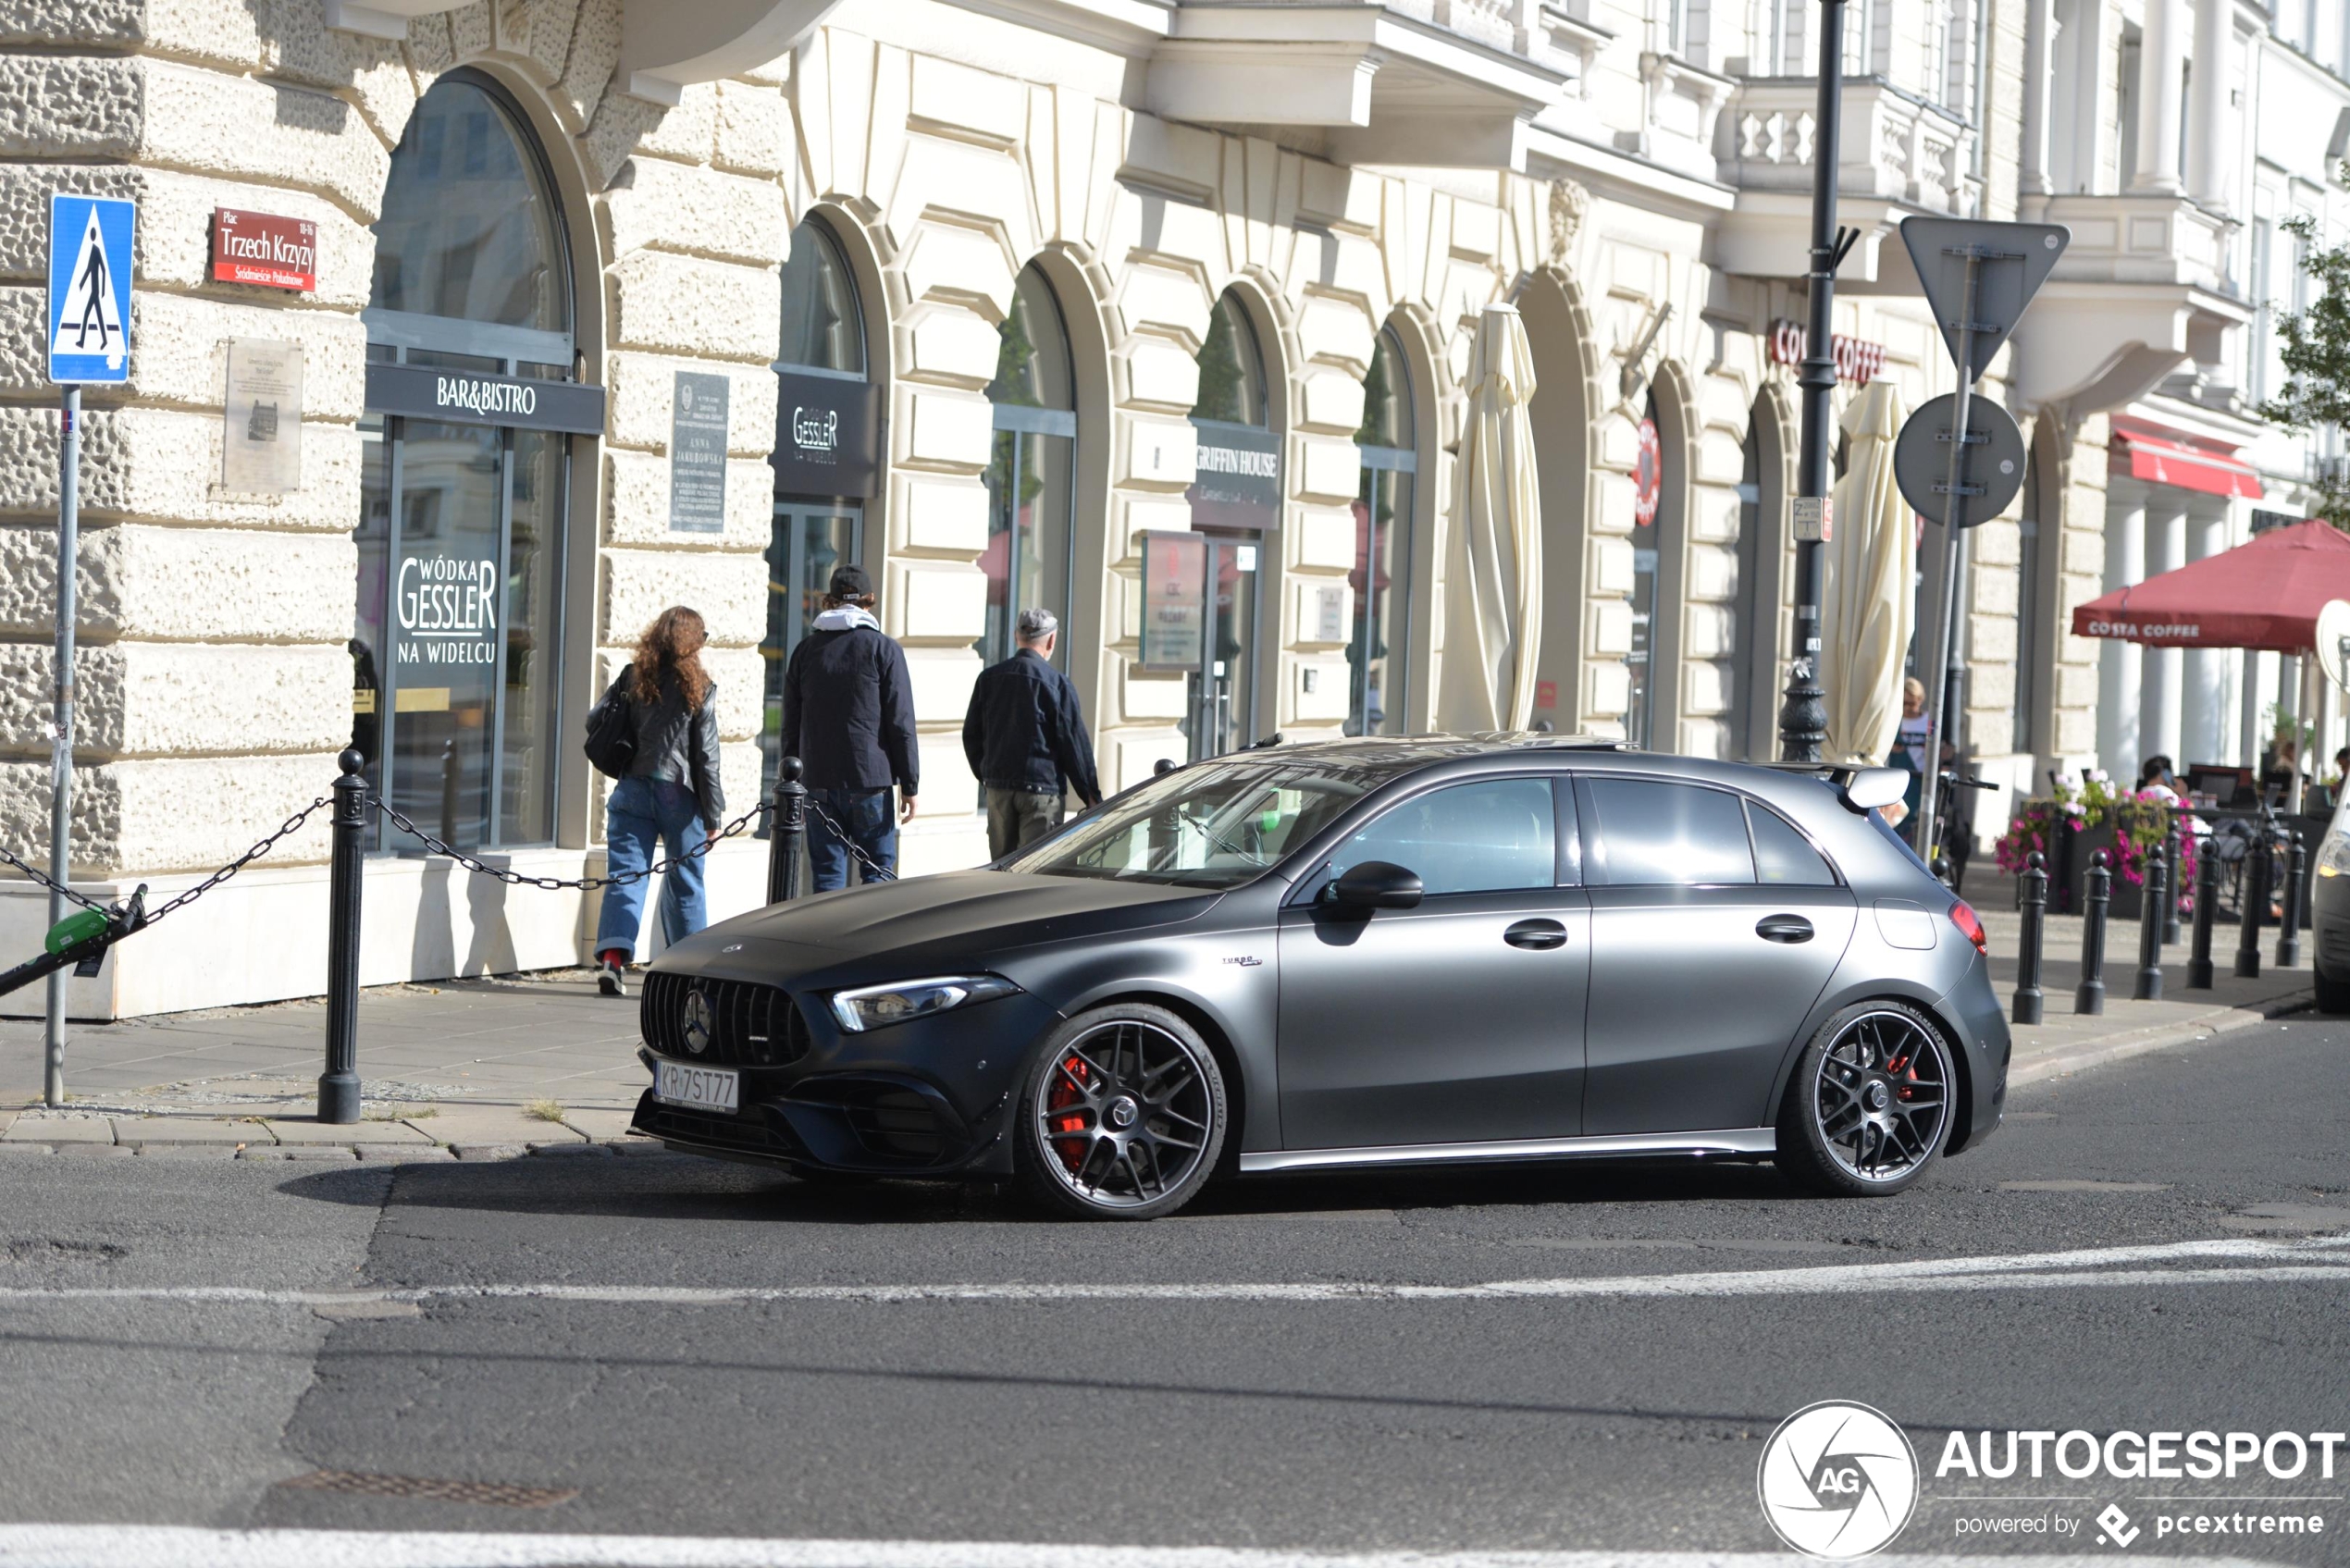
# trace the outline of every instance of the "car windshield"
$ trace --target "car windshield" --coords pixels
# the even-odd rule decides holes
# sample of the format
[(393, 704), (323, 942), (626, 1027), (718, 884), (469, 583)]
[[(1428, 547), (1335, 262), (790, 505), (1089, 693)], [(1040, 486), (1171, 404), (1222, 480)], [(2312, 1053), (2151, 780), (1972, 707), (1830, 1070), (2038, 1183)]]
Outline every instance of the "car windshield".
[(1008, 870), (1025, 873), (1156, 883), (1217, 889), (1233, 887), (1255, 878), (1312, 838), (1390, 774), (1387, 770), (1321, 760), (1260, 759), (1201, 764), (1173, 772), (1105, 806), (1100, 812), (1008, 863)]

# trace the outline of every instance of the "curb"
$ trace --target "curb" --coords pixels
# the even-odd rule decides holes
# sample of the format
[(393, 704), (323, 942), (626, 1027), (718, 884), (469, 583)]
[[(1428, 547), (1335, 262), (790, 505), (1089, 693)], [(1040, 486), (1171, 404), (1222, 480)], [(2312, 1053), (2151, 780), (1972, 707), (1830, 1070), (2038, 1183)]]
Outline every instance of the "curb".
[(2214, 1007), (2205, 1014), (2183, 1022), (2152, 1026), (2121, 1035), (2054, 1049), (2019, 1065), (2011, 1065), (2008, 1077), (2009, 1088), (2025, 1086), (2162, 1049), (2195, 1044), (2250, 1028), (2277, 1018), (2314, 1010), (2314, 995), (2305, 994), (2276, 998), (2253, 1006)]

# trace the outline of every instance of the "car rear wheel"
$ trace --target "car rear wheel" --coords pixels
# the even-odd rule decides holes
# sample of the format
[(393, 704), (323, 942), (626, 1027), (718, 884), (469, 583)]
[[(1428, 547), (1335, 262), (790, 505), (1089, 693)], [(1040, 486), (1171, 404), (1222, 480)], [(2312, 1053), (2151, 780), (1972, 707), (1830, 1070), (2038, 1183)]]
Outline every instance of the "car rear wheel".
[(2330, 1014), (2350, 1013), (2350, 980), (2331, 980), (2322, 969), (2313, 969), (2315, 1008), (2321, 1013)]
[(1070, 1019), (1046, 1038), (1025, 1078), (1017, 1111), (1015, 1165), (1027, 1193), (1058, 1212), (1097, 1218), (1146, 1219), (1172, 1213), (1194, 1197), (1216, 1167), (1227, 1128), (1226, 1092), (1215, 1056), (1196, 1031), (1177, 1014), (1147, 1004), (1118, 1004), (1092, 1010)]
[(1938, 1031), (1922, 1014), (1898, 1002), (1856, 1003), (1824, 1022), (1803, 1052), (1786, 1093), (1777, 1130), (1776, 1165), (1798, 1185), (1827, 1196), (1877, 1196), (1900, 1191), (1914, 1182), (1947, 1142), (1957, 1083), (1948, 1048)]

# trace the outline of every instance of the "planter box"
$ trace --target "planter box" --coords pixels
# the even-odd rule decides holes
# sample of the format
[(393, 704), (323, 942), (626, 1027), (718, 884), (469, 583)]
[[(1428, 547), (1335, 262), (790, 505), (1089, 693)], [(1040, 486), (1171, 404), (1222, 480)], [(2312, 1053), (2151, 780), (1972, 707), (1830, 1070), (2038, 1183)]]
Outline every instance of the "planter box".
[(2119, 873), (2115, 829), (2109, 827), (2074, 830), (2067, 835), (2066, 851), (2068, 913), (2084, 915), (2086, 880), (2094, 852), (2104, 850), (2111, 875), (2109, 922), (2134, 922), (2138, 920), (2143, 903), (2144, 883), (2130, 882)]

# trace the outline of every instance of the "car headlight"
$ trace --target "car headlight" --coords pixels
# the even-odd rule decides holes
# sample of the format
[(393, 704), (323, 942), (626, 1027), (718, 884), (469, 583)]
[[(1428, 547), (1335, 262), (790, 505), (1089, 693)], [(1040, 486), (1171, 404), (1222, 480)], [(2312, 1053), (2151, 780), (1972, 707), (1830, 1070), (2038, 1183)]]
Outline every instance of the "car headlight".
[(2350, 875), (2350, 833), (2336, 831), (2328, 833), (2321, 842), (2316, 860), (2317, 874), (2321, 877)]
[(1020, 988), (1011, 982), (994, 975), (940, 977), (837, 992), (831, 998), (832, 1011), (844, 1031), (861, 1032), (913, 1019), (930, 1016), (976, 1002), (1017, 993)]

